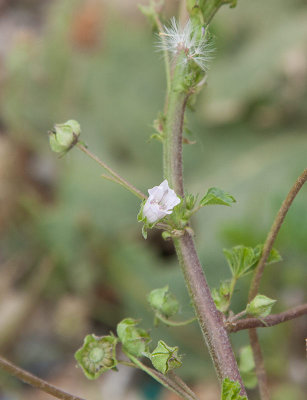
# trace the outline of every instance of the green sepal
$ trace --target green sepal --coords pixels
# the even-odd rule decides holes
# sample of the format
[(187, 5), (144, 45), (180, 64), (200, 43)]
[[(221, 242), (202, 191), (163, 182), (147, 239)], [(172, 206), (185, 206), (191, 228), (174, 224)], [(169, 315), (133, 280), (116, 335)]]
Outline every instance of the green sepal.
[(163, 315), (164, 317), (168, 318), (177, 314), (179, 308), (179, 304), (176, 298), (169, 290), (168, 284), (165, 287), (152, 290), (147, 297), (148, 302), (154, 311), (159, 313)]
[(249, 303), (247, 305), (246, 309), (246, 313), (255, 317), (264, 317), (268, 316), (271, 312), (273, 306), (276, 302), (276, 300), (268, 298), (267, 296), (259, 294), (257, 294), (253, 300)]
[(148, 235), (147, 230), (147, 226), (144, 224), (142, 228), (142, 235), (145, 240), (146, 240)]
[(75, 358), (82, 369), (86, 377), (91, 380), (96, 379), (104, 372), (110, 369), (115, 368), (117, 364), (116, 355), (116, 350), (117, 338), (111, 335), (107, 336), (98, 337), (93, 334), (90, 334), (85, 337), (83, 346), (75, 354)]
[(152, 353), (148, 355), (153, 365), (157, 370), (163, 374), (165, 374), (171, 370), (180, 367), (182, 364), (180, 355), (178, 355), (178, 346), (172, 347), (168, 346), (166, 343), (160, 340), (157, 346)]
[(198, 196), (197, 194), (196, 196), (192, 194), (187, 194), (185, 197), (185, 202), (187, 210), (191, 211), (195, 206)]
[(221, 400), (247, 400), (247, 396), (242, 396), (240, 395), (241, 387), (239, 382), (237, 381), (233, 381), (228, 378), (223, 379), (221, 395)]
[(148, 344), (150, 341), (150, 337), (148, 333), (144, 330), (136, 327), (138, 325), (138, 321), (130, 318), (126, 318), (120, 322), (117, 326), (117, 334), (119, 339), (122, 343), (123, 346), (126, 351), (136, 357), (142, 356), (144, 352), (148, 351)]
[(221, 205), (230, 206), (234, 203), (236, 202), (235, 198), (229, 194), (220, 189), (214, 187), (209, 189), (205, 196), (201, 199), (200, 204), (200, 206), (215, 205)]

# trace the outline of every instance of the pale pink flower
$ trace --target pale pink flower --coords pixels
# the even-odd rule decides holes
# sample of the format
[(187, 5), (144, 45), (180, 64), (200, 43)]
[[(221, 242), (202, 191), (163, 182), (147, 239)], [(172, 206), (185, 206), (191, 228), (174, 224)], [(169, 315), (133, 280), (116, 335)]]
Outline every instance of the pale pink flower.
[(156, 186), (148, 190), (149, 196), (143, 208), (143, 216), (146, 217), (148, 222), (151, 223), (158, 221), (173, 212), (173, 208), (181, 202), (180, 198), (176, 194), (174, 190), (170, 189), (169, 185), (167, 180), (165, 180), (158, 186)]

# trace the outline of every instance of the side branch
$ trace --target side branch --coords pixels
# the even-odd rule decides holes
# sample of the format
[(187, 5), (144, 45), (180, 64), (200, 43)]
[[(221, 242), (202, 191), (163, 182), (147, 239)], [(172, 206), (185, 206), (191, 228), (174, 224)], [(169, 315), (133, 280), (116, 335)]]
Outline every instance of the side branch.
[(30, 373), (18, 367), (9, 361), (4, 358), (0, 356), (0, 368), (12, 375), (16, 377), (24, 382), (45, 392), (61, 400), (85, 400), (81, 398), (76, 396), (75, 396), (63, 391), (60, 389), (52, 385)]
[(261, 319), (255, 318), (247, 318), (227, 323), (226, 326), (227, 330), (231, 333), (246, 329), (256, 328), (261, 327), (270, 327), (299, 317), (307, 314), (307, 303), (302, 305), (297, 306), (291, 309), (278, 314), (273, 314), (268, 316)]
[(272, 249), (273, 245), (287, 213), (293, 201), (307, 179), (307, 167), (303, 172), (298, 178), (285, 199), (280, 208), (266, 239), (263, 250), (261, 258), (256, 268), (253, 278), (249, 294), (249, 302), (257, 295), (259, 288), (260, 283), (266, 262)]

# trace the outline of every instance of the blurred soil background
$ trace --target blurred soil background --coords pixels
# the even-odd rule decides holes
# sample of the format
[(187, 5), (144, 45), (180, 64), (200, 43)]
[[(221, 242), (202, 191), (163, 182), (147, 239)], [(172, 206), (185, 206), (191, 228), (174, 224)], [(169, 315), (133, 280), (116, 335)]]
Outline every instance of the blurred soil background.
[[(163, 106), (165, 83), (162, 57), (155, 49), (155, 41), (149, 25), (138, 9), (136, 0), (0, 0), (0, 353), (24, 368), (74, 394), (90, 400), (107, 399), (176, 399), (143, 374), (122, 366), (118, 373), (108, 372), (95, 382), (88, 382), (72, 357), (87, 333), (108, 334), (123, 317), (142, 319), (142, 327), (151, 328), (154, 345), (160, 337), (171, 345), (179, 345), (185, 364), (178, 371), (195, 389), (202, 400), (218, 399), (218, 389), (209, 357), (196, 324), (181, 328), (152, 328), (153, 316), (146, 302), (146, 295), (151, 289), (168, 284), (182, 304), (180, 319), (190, 318), (192, 313), (182, 276), (171, 244), (162, 240), (159, 232), (151, 232), (147, 241), (142, 240), (140, 225), (136, 221), (140, 203), (130, 193), (99, 176), (104, 172), (76, 149), (60, 160), (49, 149), (47, 132), (55, 123), (77, 118), (82, 127), (82, 138), (97, 155), (144, 192), (162, 181), (161, 144), (148, 139), (153, 132), (152, 123)], [(202, 210), (194, 220), (197, 244), (209, 283), (213, 288), (230, 275), (221, 249), (240, 244), (254, 246), (264, 241), (279, 206), (297, 177), (307, 165), (307, 3), (303, 0), (240, 0), (234, 11), (225, 6), (218, 14), (212, 27), (217, 55), (211, 65), (207, 85), (188, 117), (186, 137), (197, 144), (184, 146), (186, 188), (190, 192), (204, 194), (210, 186), (220, 187), (235, 196), (237, 202), (232, 208), (214, 207)], [(307, 186), (300, 191), (275, 244), (283, 258), (282, 262), (267, 268), (260, 292), (278, 300), (272, 312), (278, 312), (303, 302), (306, 285), (307, 243)], [(306, 362), (305, 351), (306, 319), (301, 319), (259, 331), (274, 400), (303, 400), (306, 389)], [(0, 371), (0, 400), (48, 400), (50, 396), (32, 389)], [(238, 285), (232, 308), (237, 313), (245, 307), (250, 276)], [(237, 355), (248, 342), (247, 332), (242, 332), (232, 336)], [(168, 0), (167, 15), (175, 14), (180, 1)], [(250, 399), (258, 399), (257, 391), (250, 389)]]

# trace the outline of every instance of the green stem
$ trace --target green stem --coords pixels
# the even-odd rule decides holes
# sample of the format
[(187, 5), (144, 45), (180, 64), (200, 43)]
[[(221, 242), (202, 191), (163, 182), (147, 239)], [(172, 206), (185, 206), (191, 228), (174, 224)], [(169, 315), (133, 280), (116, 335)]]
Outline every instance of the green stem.
[[(96, 162), (111, 174), (114, 178), (114, 179), (110, 178), (108, 179), (114, 182), (119, 184), (124, 187), (136, 196), (142, 200), (147, 199), (147, 196), (140, 191), (127, 181), (118, 174), (113, 170), (105, 163), (101, 160), (94, 154), (90, 151), (83, 145), (79, 143), (78, 142), (77, 147)], [(108, 178), (104, 175), (103, 176), (104, 178)]]
[(197, 400), (196, 395), (188, 387), (188, 391), (186, 384), (180, 386), (179, 381), (175, 381), (155, 370), (145, 365), (139, 360), (135, 357), (128, 353), (124, 351), (127, 357), (139, 368), (149, 375), (158, 382), (168, 389), (172, 391), (178, 395), (185, 400)]
[(155, 314), (155, 315), (160, 321), (169, 326), (175, 327), (188, 325), (189, 324), (197, 320), (197, 318), (195, 317), (192, 318), (184, 321), (173, 321), (166, 318), (160, 314), (158, 313)]

